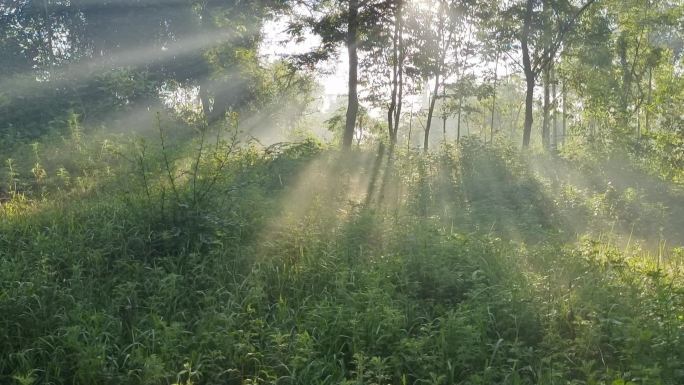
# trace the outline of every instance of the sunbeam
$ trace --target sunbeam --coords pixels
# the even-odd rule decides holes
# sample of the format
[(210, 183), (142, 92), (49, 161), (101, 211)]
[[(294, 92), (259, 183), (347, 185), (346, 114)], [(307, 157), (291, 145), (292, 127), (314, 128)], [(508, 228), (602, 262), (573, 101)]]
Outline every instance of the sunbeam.
[(251, 384), (684, 385), (684, 6), (680, 1), (514, 0), (0, 0), (0, 384), (246, 385)]

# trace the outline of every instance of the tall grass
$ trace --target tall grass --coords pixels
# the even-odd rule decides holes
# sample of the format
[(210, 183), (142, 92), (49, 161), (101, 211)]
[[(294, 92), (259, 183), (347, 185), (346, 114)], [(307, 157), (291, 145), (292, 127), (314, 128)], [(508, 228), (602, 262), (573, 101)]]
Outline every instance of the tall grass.
[[(525, 166), (525, 159), (508, 146), (486, 147), (472, 140), (427, 157), (399, 153), (391, 171), (376, 168), (373, 154), (355, 153), (349, 161), (315, 141), (265, 147), (238, 142), (229, 123), (222, 131), (198, 132), (190, 143), (159, 121), (159, 139), (91, 141), (81, 132), (68, 161), (36, 150), (32, 162), (14, 162), (4, 178), (14, 183), (0, 211), (0, 382), (23, 384), (590, 384), (675, 384), (684, 383), (684, 286), (681, 273), (681, 249), (670, 250), (664, 258), (648, 259), (640, 252), (588, 237), (576, 243), (568, 209), (554, 199), (552, 188)], [(375, 189), (375, 198), (367, 201), (364, 194)], [(28, 173), (30, 164), (45, 172)], [(579, 197), (580, 207), (591, 200)], [(383, 180), (390, 184), (377, 193)]]

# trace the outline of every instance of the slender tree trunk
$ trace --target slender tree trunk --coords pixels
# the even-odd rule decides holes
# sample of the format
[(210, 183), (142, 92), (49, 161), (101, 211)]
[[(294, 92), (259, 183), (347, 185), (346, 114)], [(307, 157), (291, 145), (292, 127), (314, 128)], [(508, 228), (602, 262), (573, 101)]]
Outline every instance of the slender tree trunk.
[[(446, 144), (447, 139), (446, 136), (446, 130), (447, 114), (445, 109), (443, 107), (442, 121), (443, 139)], [(442, 96), (444, 102), (446, 99), (446, 87), (442, 87)]]
[(629, 98), (631, 93), (631, 71), (627, 55), (627, 37), (623, 32), (617, 40), (617, 49), (620, 62), (620, 66), (622, 74), (622, 91), (620, 97), (620, 105), (621, 109), (620, 114), (620, 124), (624, 127), (626, 127), (628, 123)]
[[(442, 13), (446, 10), (443, 7), (445, 3), (440, 1), (440, 11), (438, 27), (438, 44), (439, 50), (436, 59), (435, 82), (429, 106), (424, 138), (423, 150), (426, 154), (429, 149), (429, 137), (436, 100), (438, 96), (440, 81), (440, 75), (444, 68), (445, 57), (448, 43), (445, 43), (444, 29), (445, 23), (445, 15)], [(451, 33), (448, 38), (451, 39)]]
[(557, 106), (558, 108), (557, 100), (556, 73), (554, 64), (551, 68), (551, 75), (552, 97), (553, 98), (552, 105), (552, 126), (553, 140), (552, 147), (555, 152), (558, 148), (558, 141), (557, 118)]
[(637, 124), (636, 131), (636, 137), (637, 141), (640, 140), (641, 136), (641, 121), (640, 117), (641, 109), (640, 105), (637, 105), (635, 109), (636, 115)]
[(650, 66), (649, 71), (648, 90), (647, 99), (647, 103), (645, 115), (645, 128), (646, 132), (650, 132), (650, 112), (652, 101), (652, 74), (653, 68), (651, 67)]
[(523, 137), (523, 147), (528, 148), (530, 144), (531, 133), (533, 121), (534, 88), (535, 84), (534, 75), (526, 75), (526, 87), (525, 110), (524, 118)]
[(459, 98), (459, 103), (457, 115), (457, 143), (461, 142), (460, 141), (461, 133), (461, 118), (463, 101), (463, 97), (462, 92)]
[(439, 71), (438, 71), (435, 78), (435, 85), (433, 89), (428, 111), (427, 120), (425, 130), (423, 147), (423, 151), (427, 152), (429, 148), (429, 135), (435, 106), (439, 88), (439, 83), (440, 79), (439, 75)]
[[(397, 103), (394, 112), (394, 126), (393, 131), (394, 143), (396, 143), (400, 123), (401, 115), (403, 100), (403, 64), (404, 56), (402, 53), (399, 58), (401, 58), (398, 77), (399, 79), (398, 84), (397, 99)], [(400, 43), (400, 49), (402, 46)]]
[(362, 116), (358, 118), (358, 129), (355, 130), (356, 138), (356, 146), (360, 148), (360, 144), (363, 137), (364, 129), (364, 120)]
[(411, 108), (409, 120), (408, 136), (407, 141), (407, 150), (410, 151), (411, 138), (412, 130), (413, 110), (413, 105), (412, 103)]
[(542, 133), (542, 142), (545, 149), (548, 150), (550, 147), (550, 137), (549, 122), (551, 105), (550, 100), (550, 63), (543, 70), (543, 90), (544, 94), (543, 105)]
[(348, 17), (347, 46), (349, 63), (348, 94), (348, 104), (346, 114), (346, 119), (342, 147), (345, 150), (350, 150), (352, 144), (357, 115), (359, 106), (357, 89), (358, 83), (358, 66), (357, 43), (358, 17), (358, 0), (349, 0)]
[(397, 140), (399, 125), (401, 114), (403, 94), (403, 65), (404, 61), (403, 42), (403, 0), (396, 0), (396, 10), (393, 40), (393, 59), (392, 82), (391, 100), (388, 115), (388, 130), (390, 142), (390, 149), (388, 154), (391, 158), (394, 146)]
[(562, 88), (561, 92), (562, 94), (562, 104), (563, 102), (562, 111), (562, 144), (564, 145), (566, 139), (567, 117), (567, 95), (566, 80), (564, 77), (562, 83)]
[(490, 124), (491, 136), (491, 140), (493, 144), (493, 141), (495, 130), (494, 124), (495, 118), (496, 101), (497, 93), (497, 89), (498, 73), (497, 75), (499, 60), (499, 54), (497, 50), (495, 62), (494, 77), (493, 93), (492, 97), (491, 118)]
[(390, 103), (387, 114), (388, 126), (388, 138), (391, 146), (397, 140), (394, 136), (394, 121), (398, 89), (398, 48), (398, 30), (399, 24), (398, 15), (395, 15), (394, 26), (394, 30), (392, 40), (392, 73), (391, 88)]
[(523, 148), (528, 148), (530, 144), (531, 133), (533, 121), (533, 106), (534, 98), (535, 74), (532, 68), (528, 43), (530, 31), (530, 26), (532, 19), (534, 0), (527, 0), (526, 10), (521, 39), (521, 45), (523, 61), (524, 73), (526, 81), (525, 115), (523, 133)]
[(486, 108), (483, 108), (481, 114), (481, 130), (485, 145), (487, 142), (487, 132), (486, 132), (488, 120), (487, 117), (487, 113)]
[(385, 199), (385, 193), (388, 185), (391, 181), (394, 173), (393, 162), (393, 157), (398, 138), (398, 132), (401, 115), (403, 88), (403, 64), (404, 60), (403, 45), (403, 8), (403, 0), (395, 0), (396, 9), (393, 41), (393, 73), (391, 109), (388, 113), (388, 126), (390, 138), (390, 143), (387, 155), (387, 161), (379, 193), (379, 197), (381, 204)]

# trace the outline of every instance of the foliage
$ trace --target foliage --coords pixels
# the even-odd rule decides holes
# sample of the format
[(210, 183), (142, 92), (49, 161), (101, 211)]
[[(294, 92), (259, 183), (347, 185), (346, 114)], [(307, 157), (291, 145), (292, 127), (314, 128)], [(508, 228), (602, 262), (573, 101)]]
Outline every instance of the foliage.
[[(9, 161), (12, 194), (2, 204), (0, 223), (0, 331), (0, 372), (4, 381), (19, 383), (304, 383), (565, 384), (677, 383), (684, 380), (681, 250), (672, 250), (668, 262), (587, 238), (576, 245), (564, 244), (549, 232), (566, 224), (549, 213), (563, 209), (547, 197), (548, 186), (525, 166), (526, 157), (502, 142), (493, 149), (471, 139), (428, 158), (399, 153), (396, 165), (398, 181), (387, 189), (387, 200), (367, 207), (352, 196), (356, 179), (371, 172), (362, 158), (346, 163), (313, 141), (264, 148), (235, 141), (230, 123), (221, 131), (194, 134), (194, 141), (168, 135), (171, 122), (159, 119), (159, 140), (110, 143), (100, 162), (90, 163), (101, 144), (77, 133), (66, 143), (84, 155), (67, 172), (41, 166), (56, 161), (36, 143), (32, 173)], [(311, 180), (331, 173), (340, 179), (333, 185)], [(621, 216), (630, 208), (615, 205)]]
[[(0, 6), (0, 175), (0, 384), (429, 384), (668, 385), (684, 383), (684, 118), (683, 47), (684, 7), (679, 2), (532, 0), (501, 3), (469, 0), (278, 1), (6, 0)], [(349, 52), (349, 111), (306, 113), (317, 95), (315, 65), (338, 54), (343, 45)], [(293, 39), (321, 38), (312, 52), (268, 63), (259, 54), (265, 23), (276, 12), (280, 12), (271, 27), (286, 24)], [(285, 132), (306, 124), (317, 130), (326, 125), (348, 148), (340, 153), (308, 132), (296, 132), (298, 142), (283, 141)], [(526, 145), (535, 119), (541, 121), (541, 151), (516, 148), (522, 116)], [(435, 104), (442, 124), (441, 147), (427, 151)], [(536, 106), (533, 93), (541, 74), (545, 99)], [(357, 105), (357, 82), (363, 99), (374, 107)], [(425, 152), (412, 149), (421, 133)]]

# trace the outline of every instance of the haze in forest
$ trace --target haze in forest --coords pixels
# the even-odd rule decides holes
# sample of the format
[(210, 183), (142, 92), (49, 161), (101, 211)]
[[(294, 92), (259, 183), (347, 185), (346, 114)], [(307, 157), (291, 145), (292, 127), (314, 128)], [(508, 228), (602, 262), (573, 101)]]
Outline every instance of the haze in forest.
[(0, 0), (0, 384), (247, 384), (672, 385), (684, 383), (684, 1), (671, 0)]

